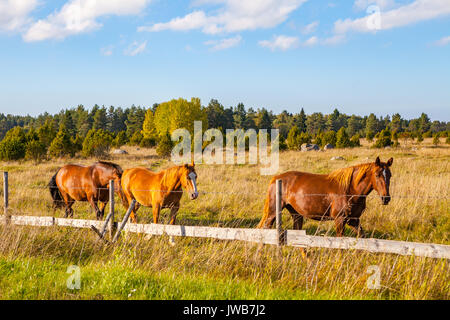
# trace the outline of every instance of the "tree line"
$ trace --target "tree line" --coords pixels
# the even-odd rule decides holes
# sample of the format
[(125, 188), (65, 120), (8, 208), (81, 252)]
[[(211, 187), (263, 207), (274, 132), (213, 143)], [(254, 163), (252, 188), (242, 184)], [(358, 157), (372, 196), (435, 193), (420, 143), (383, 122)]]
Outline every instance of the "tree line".
[(224, 131), (228, 129), (279, 129), (281, 150), (287, 148), (294, 150), (300, 149), (302, 144), (313, 142), (321, 146), (329, 144), (342, 148), (359, 146), (359, 139), (364, 137), (371, 141), (376, 140), (374, 146), (382, 147), (400, 145), (399, 139), (416, 139), (420, 142), (424, 137), (434, 137), (435, 143), (439, 143), (439, 137), (446, 137), (449, 143), (450, 122), (433, 121), (423, 112), (419, 118), (407, 120), (397, 113), (391, 116), (379, 117), (372, 113), (366, 116), (348, 115), (340, 112), (337, 108), (330, 114), (316, 112), (307, 115), (302, 107), (298, 113), (283, 112), (276, 114), (264, 108), (255, 109), (246, 107), (241, 103), (233, 107), (224, 107), (219, 101), (212, 99), (207, 106), (202, 106), (199, 98), (188, 100), (180, 98), (154, 105), (149, 108), (134, 106), (124, 108), (111, 106), (107, 108), (96, 105), (90, 110), (81, 105), (74, 108), (64, 109), (53, 115), (46, 112), (35, 117), (0, 114), (0, 160), (15, 160), (25, 158), (38, 160), (44, 158), (73, 156), (79, 153), (83, 156), (104, 156), (111, 147), (119, 147), (126, 144), (144, 147), (155, 147), (162, 154), (167, 154), (171, 144), (170, 133), (177, 128), (186, 128), (193, 134), (193, 121), (202, 121), (204, 129), (215, 128)]

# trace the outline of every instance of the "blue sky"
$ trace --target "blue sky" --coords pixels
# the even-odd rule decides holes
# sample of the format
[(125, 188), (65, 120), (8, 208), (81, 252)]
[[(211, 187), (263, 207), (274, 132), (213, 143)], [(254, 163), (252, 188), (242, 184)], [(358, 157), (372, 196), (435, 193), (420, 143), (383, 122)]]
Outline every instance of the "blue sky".
[(372, 112), (382, 116), (398, 112), (407, 118), (418, 117), (424, 110), (433, 119), (450, 121), (450, 0), (350, 0), (346, 1), (266, 0), (178, 0), (174, 1), (150, 0), (0, 0), (0, 112), (35, 115), (46, 111), (51, 113), (80, 104), (90, 108), (95, 104), (127, 107), (133, 104), (147, 106), (174, 98), (200, 97), (205, 106), (213, 97), (226, 106), (233, 106), (240, 102), (254, 108), (265, 107), (276, 112), (282, 111), (297, 112), (304, 106), (306, 113), (319, 112), (330, 113), (336, 106), (342, 113), (363, 115)]

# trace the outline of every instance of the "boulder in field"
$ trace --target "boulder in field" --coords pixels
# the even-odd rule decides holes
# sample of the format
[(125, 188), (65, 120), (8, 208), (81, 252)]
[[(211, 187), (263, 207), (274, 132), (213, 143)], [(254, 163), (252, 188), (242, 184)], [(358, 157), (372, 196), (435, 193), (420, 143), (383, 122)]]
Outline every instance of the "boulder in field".
[(128, 154), (128, 152), (124, 150), (120, 149), (116, 149), (111, 153), (116, 154)]
[(343, 160), (345, 159), (341, 156), (334, 156), (336, 157), (332, 157), (330, 160), (334, 161), (339, 160)]
[(326, 144), (323, 149), (325, 150), (334, 149), (335, 147), (331, 144)]
[(313, 144), (306, 143), (301, 145), (301, 151), (318, 151), (320, 149), (318, 145), (314, 144)]

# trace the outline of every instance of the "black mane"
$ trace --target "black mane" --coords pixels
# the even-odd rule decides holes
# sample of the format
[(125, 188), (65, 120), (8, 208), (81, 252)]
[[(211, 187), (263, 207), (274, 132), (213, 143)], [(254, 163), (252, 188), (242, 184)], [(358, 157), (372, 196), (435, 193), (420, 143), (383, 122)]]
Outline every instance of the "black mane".
[(123, 173), (123, 171), (121, 167), (117, 164), (111, 162), (103, 161), (99, 161), (97, 162), (96, 163), (96, 164), (100, 164), (113, 167), (114, 168), (121, 174)]

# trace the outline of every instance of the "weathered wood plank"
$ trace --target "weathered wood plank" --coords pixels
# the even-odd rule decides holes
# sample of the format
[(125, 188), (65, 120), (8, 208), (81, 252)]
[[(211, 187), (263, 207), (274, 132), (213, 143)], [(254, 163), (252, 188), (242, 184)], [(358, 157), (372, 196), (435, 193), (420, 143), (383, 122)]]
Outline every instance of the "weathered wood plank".
[(446, 245), (427, 243), (420, 243), (401, 241), (374, 239), (373, 238), (367, 239), (342, 237), (342, 238), (315, 236), (297, 235), (288, 237), (287, 245), (307, 247), (316, 247), (336, 249), (346, 249), (363, 250), (371, 252), (388, 253), (403, 255), (412, 255), (436, 258), (441, 258), (450, 259), (450, 246)]

